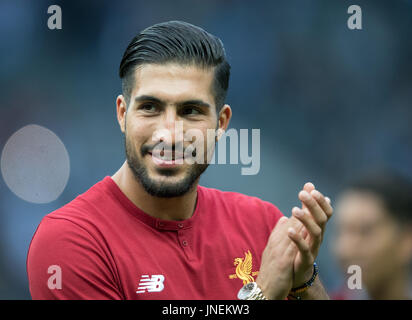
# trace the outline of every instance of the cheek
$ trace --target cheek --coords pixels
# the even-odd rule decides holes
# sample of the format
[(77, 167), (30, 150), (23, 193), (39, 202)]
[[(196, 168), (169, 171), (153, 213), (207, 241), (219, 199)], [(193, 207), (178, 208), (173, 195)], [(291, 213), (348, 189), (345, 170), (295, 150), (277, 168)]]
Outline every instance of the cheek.
[(398, 263), (397, 262), (396, 251), (391, 250), (392, 244), (388, 243), (382, 241), (370, 246), (368, 253), (365, 253), (365, 260), (363, 269), (364, 271), (363, 276), (366, 283), (372, 283), (388, 277), (393, 271), (396, 267)]
[(390, 265), (394, 263), (394, 259), (396, 259), (396, 245), (390, 235), (380, 232), (382, 233), (378, 233), (372, 238), (369, 241), (365, 242), (364, 249), (364, 254), (367, 259), (368, 264), (370, 268), (379, 268), (379, 266), (385, 268)]
[(209, 128), (209, 130), (206, 130), (204, 133), (205, 137), (204, 146), (204, 151), (205, 161), (207, 161), (211, 160), (211, 158), (215, 150), (216, 142), (216, 132), (214, 128)]
[(153, 130), (151, 125), (142, 121), (135, 121), (133, 122), (129, 121), (127, 122), (126, 133), (127, 137), (132, 144), (136, 146), (140, 146), (145, 143), (151, 143), (152, 141), (152, 134)]
[(185, 141), (187, 139), (191, 139), (191, 143), (195, 142), (196, 139), (197, 141), (197, 136), (201, 136), (199, 142), (203, 142), (204, 146), (206, 147), (210, 143), (215, 141), (216, 127), (212, 126), (211, 122), (207, 121), (209, 122), (196, 123), (192, 123), (188, 124), (184, 123), (183, 128), (185, 137)]

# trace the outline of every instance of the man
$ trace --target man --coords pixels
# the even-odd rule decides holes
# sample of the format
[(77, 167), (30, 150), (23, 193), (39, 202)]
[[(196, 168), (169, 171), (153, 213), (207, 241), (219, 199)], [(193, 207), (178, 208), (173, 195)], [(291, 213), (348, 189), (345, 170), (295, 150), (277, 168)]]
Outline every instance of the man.
[[(337, 214), (337, 236), (335, 240), (335, 252), (344, 271), (348, 270), (350, 265), (359, 278), (351, 280), (352, 290), (348, 287), (342, 289), (333, 296), (338, 299), (372, 299), (377, 300), (400, 299), (411, 299), (410, 269), (412, 258), (412, 182), (398, 173), (388, 170), (379, 170), (370, 173), (349, 184), (342, 193), (338, 200), (336, 208)], [(354, 272), (351, 276), (356, 276)]]
[[(325, 226), (333, 211), (329, 199), (323, 196), (311, 183), (307, 183), (299, 194), (303, 208), (293, 208), (293, 218), (287, 219), (274, 205), (256, 198), (232, 192), (225, 192), (198, 186), (200, 175), (205, 171), (216, 141), (227, 128), (232, 115), (231, 107), (224, 103), (228, 86), (230, 69), (221, 40), (199, 28), (184, 22), (172, 21), (155, 25), (144, 30), (132, 40), (127, 48), (120, 65), (123, 93), (116, 99), (117, 119), (125, 139), (126, 161), (112, 177), (107, 177), (68, 204), (45, 217), (36, 231), (29, 249), (27, 267), (31, 294), (34, 299), (235, 299), (239, 296), (244, 299), (323, 299), (328, 297), (319, 279), (314, 261), (318, 252)], [(211, 131), (216, 132), (212, 139), (201, 140)], [(196, 139), (186, 139), (188, 131), (196, 133)], [(175, 133), (178, 126), (183, 132)]]

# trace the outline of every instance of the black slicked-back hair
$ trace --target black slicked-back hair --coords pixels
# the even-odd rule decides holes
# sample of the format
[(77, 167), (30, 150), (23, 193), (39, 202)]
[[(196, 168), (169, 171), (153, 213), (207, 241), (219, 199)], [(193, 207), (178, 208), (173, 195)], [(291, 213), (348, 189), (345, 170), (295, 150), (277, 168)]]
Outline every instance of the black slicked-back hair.
[(386, 168), (374, 168), (363, 175), (352, 181), (347, 184), (345, 189), (359, 191), (371, 192), (381, 198), (390, 216), (399, 224), (404, 226), (407, 225), (412, 226), (412, 181), (407, 177), (392, 169)]
[(145, 29), (132, 39), (127, 48), (120, 63), (119, 71), (119, 75), (122, 80), (122, 90), (128, 104), (129, 104), (131, 92), (134, 84), (134, 72), (139, 65), (154, 63), (153, 64), (177, 63), (185, 65), (195, 65), (205, 69), (210, 68), (214, 68), (213, 92), (215, 99), (215, 103), (218, 110), (223, 106), (228, 88), (230, 73), (230, 66), (226, 59), (225, 51), (221, 40), (215, 36), (207, 32), (201, 28), (185, 22), (179, 21), (168, 21), (170, 22), (159, 23)]

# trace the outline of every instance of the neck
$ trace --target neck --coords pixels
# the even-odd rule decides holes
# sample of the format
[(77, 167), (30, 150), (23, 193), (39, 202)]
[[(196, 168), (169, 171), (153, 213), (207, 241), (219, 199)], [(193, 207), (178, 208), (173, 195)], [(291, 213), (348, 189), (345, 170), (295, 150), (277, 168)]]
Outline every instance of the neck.
[(197, 198), (197, 190), (198, 180), (191, 189), (191, 190), (182, 196), (173, 198), (165, 198), (155, 197), (146, 192), (142, 185), (138, 182), (126, 162), (122, 166), (112, 177), (112, 178), (124, 194), (139, 208), (146, 213), (156, 218), (167, 220), (184, 220), (191, 217), (195, 209)]
[(393, 277), (373, 288), (368, 288), (368, 293), (371, 299), (376, 300), (400, 300), (411, 299), (409, 286), (410, 284), (407, 270), (399, 270), (393, 272)]

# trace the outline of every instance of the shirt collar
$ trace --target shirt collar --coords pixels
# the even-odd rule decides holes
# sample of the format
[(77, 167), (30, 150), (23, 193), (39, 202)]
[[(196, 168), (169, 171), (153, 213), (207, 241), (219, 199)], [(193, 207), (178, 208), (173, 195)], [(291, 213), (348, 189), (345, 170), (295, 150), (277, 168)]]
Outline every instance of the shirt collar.
[(194, 222), (199, 214), (200, 209), (202, 200), (202, 191), (199, 185), (197, 187), (197, 196), (195, 209), (193, 214), (190, 218), (183, 220), (167, 220), (161, 219), (151, 216), (136, 206), (122, 191), (110, 176), (106, 176), (103, 180), (103, 183), (108, 186), (109, 191), (113, 194), (115, 198), (126, 210), (132, 214), (141, 221), (146, 224), (154, 228), (161, 230), (175, 231), (185, 229), (191, 228), (193, 226)]

